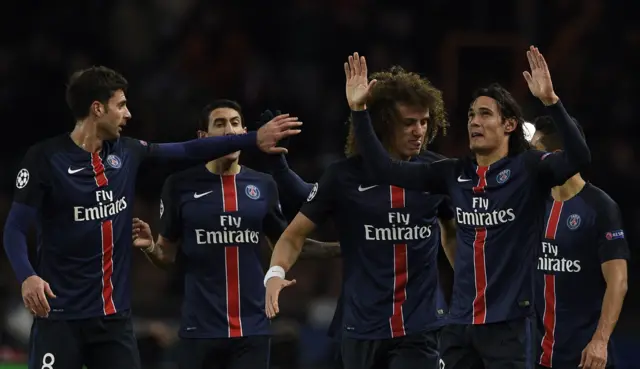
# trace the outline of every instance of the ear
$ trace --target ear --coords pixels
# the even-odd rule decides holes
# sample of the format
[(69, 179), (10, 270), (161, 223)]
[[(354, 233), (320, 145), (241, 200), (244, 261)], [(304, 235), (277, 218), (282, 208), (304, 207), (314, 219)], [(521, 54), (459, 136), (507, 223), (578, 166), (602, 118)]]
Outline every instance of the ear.
[(104, 105), (100, 102), (98, 101), (94, 101), (91, 105), (91, 113), (95, 115), (96, 117), (100, 117), (105, 114), (106, 110)]
[(247, 127), (245, 126), (246, 127), (242, 127), (243, 134), (244, 132), (246, 135), (247, 131)]
[(207, 137), (207, 132), (201, 130), (197, 130), (197, 137), (199, 138), (203, 138)]
[(505, 133), (512, 133), (516, 129), (518, 124), (516, 120), (514, 119), (506, 119), (505, 122), (504, 127)]

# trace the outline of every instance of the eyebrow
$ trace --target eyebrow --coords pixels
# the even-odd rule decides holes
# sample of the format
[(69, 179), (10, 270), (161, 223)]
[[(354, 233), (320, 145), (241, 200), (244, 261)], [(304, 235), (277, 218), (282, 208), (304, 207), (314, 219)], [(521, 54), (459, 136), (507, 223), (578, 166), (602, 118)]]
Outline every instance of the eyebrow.
[[(227, 120), (226, 118), (217, 118), (212, 122), (217, 123), (222, 121), (223, 122)], [(238, 116), (234, 116), (229, 119), (231, 121), (236, 120), (240, 120), (240, 117)]]

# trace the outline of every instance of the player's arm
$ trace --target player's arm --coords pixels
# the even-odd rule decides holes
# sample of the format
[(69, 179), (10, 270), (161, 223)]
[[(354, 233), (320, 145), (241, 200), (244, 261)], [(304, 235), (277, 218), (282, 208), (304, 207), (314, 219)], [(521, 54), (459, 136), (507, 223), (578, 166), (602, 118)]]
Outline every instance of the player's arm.
[(179, 246), (179, 241), (172, 241), (159, 234), (156, 241), (154, 243), (152, 233), (149, 224), (138, 218), (133, 218), (133, 246), (142, 250), (145, 254), (150, 262), (160, 268), (167, 270), (175, 263), (176, 253)]
[(160, 217), (161, 229), (159, 233), (157, 241), (153, 243), (153, 237), (148, 224), (138, 219), (134, 219), (133, 228), (133, 232), (134, 246), (141, 249), (152, 263), (160, 268), (167, 269), (174, 264), (176, 255), (182, 236), (181, 214), (177, 202), (177, 196), (175, 192), (177, 177), (172, 175), (165, 180), (162, 191), (160, 203)]
[(563, 145), (564, 151), (545, 154), (539, 162), (539, 173), (541, 181), (552, 187), (562, 184), (589, 164), (591, 160), (591, 153), (579, 130), (567, 112), (559, 98), (555, 93), (547, 64), (544, 58), (537, 48), (532, 46), (527, 53), (531, 73), (525, 71), (523, 74), (532, 94), (539, 99), (546, 107), (556, 126)]
[(590, 368), (595, 367), (604, 367), (607, 361), (607, 348), (610, 337), (617, 323), (627, 290), (627, 261), (630, 256), (629, 246), (625, 238), (620, 211), (617, 204), (609, 198), (601, 202), (602, 206), (596, 206), (597, 216), (596, 220), (597, 240), (597, 251), (606, 285), (600, 317), (597, 327), (590, 342), (582, 353), (580, 367)]
[(22, 287), (22, 294), (25, 305), (32, 313), (42, 317), (48, 316), (50, 309), (47, 299), (56, 297), (48, 283), (38, 276), (29, 260), (27, 238), (29, 229), (35, 222), (44, 197), (47, 186), (48, 172), (45, 161), (46, 156), (41, 143), (30, 148), (24, 158), (16, 179), (16, 190), (14, 194), (14, 199), (5, 223), (3, 237), (4, 248), (11, 265)]
[(448, 197), (440, 205), (438, 211), (438, 221), (441, 232), (441, 243), (446, 256), (452, 267), (454, 266), (456, 251), (457, 241), (457, 235), (456, 224), (452, 207)]
[(433, 193), (446, 194), (445, 176), (450, 173), (455, 161), (454, 159), (446, 159), (434, 163), (412, 162), (392, 159), (379, 140), (374, 131), (368, 111), (361, 106), (352, 108), (352, 117), (355, 133), (357, 146), (361, 153), (365, 164), (374, 182), (388, 184), (412, 190), (425, 191)]
[(619, 316), (627, 290), (627, 261), (630, 256), (629, 246), (625, 238), (620, 211), (617, 205), (612, 201), (597, 214), (598, 226), (598, 254), (600, 259), (603, 276), (607, 285), (603, 303), (601, 317), (594, 338), (608, 340), (614, 328)]
[(286, 152), (286, 148), (276, 147), (278, 141), (301, 132), (298, 128), (302, 123), (295, 117), (290, 117), (287, 113), (276, 117), (255, 131), (240, 135), (232, 135), (200, 138), (183, 142), (151, 144), (142, 143), (137, 145), (138, 149), (142, 151), (142, 157), (174, 158), (202, 160), (212, 160), (240, 150), (252, 148), (256, 146), (261, 150), (270, 154), (277, 154)]
[[(280, 208), (278, 197), (278, 190), (275, 182), (270, 182), (270, 208), (264, 221), (264, 230), (269, 244), (272, 249), (274, 244), (280, 239), (287, 228), (287, 223)], [(300, 258), (330, 258), (340, 256), (340, 250), (339, 243), (335, 242), (327, 242), (319, 241), (305, 237), (303, 240), (302, 250), (299, 254)]]
[(302, 204), (312, 191), (314, 184), (308, 183), (301, 178), (289, 167), (284, 154), (280, 154), (276, 155), (270, 155), (268, 159), (269, 167), (270, 172), (280, 189), (297, 204)]
[(266, 288), (265, 309), (268, 317), (273, 318), (278, 314), (279, 310), (278, 300), (279, 294), (282, 289), (295, 283), (295, 280), (291, 281), (285, 280), (285, 275), (295, 263), (300, 255), (307, 238), (315, 229), (317, 224), (324, 222), (332, 213), (338, 188), (338, 175), (336, 167), (332, 165), (325, 172), (314, 191), (309, 196), (306, 203), (302, 207), (300, 211), (280, 236), (273, 250), (269, 269), (265, 275), (264, 282)]

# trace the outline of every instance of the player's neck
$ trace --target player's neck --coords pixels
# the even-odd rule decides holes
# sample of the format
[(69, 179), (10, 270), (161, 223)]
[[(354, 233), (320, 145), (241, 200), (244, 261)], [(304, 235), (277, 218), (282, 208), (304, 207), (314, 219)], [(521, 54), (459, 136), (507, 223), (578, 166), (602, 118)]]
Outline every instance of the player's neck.
[(97, 126), (97, 122), (88, 119), (86, 120), (78, 121), (74, 129), (71, 133), (70, 136), (75, 144), (84, 150), (92, 153), (101, 151), (103, 140), (98, 133)]
[(508, 154), (508, 147), (500, 148), (496, 150), (490, 152), (484, 153), (480, 153), (476, 152), (475, 156), (477, 164), (480, 166), (489, 166), (507, 156)]
[(411, 159), (410, 155), (409, 157), (399, 154), (396, 150), (392, 149), (388, 149), (387, 151), (389, 155), (392, 159), (404, 161), (407, 161)]
[(239, 164), (239, 159), (231, 160), (223, 158), (220, 158), (215, 160), (211, 161), (206, 164), (206, 167), (211, 173), (219, 175), (235, 175), (239, 173), (241, 168)]
[(551, 192), (552, 196), (555, 201), (566, 201), (572, 198), (578, 194), (584, 187), (586, 183), (580, 174), (576, 174), (565, 182), (563, 185), (559, 186), (553, 187)]

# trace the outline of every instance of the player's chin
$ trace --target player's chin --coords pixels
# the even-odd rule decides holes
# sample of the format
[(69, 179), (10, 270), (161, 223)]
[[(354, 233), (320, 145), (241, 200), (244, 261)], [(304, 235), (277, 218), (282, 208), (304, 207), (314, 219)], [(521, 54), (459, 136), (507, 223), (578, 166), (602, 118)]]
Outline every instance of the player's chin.
[(238, 160), (241, 152), (239, 151), (232, 153), (225, 156), (224, 155), (224, 159), (232, 161)]

